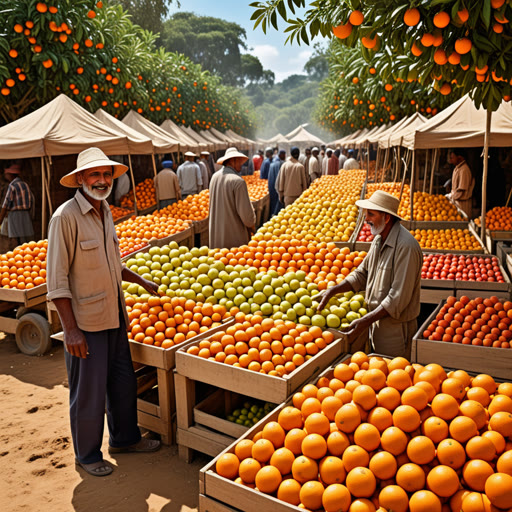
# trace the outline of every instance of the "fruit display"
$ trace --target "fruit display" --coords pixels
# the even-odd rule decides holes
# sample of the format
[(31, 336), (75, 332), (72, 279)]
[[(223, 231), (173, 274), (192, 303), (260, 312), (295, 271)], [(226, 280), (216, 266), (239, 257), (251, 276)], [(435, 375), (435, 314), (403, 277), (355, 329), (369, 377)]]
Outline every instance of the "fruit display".
[(0, 255), (0, 272), (1, 286), (4, 288), (9, 288), (21, 290), (30, 289), (42, 284), (46, 283), (46, 257), (48, 244), (47, 240), (41, 240), (37, 242), (33, 241), (25, 243), (17, 247), (12, 251)]
[(512, 382), (497, 384), (491, 376), (483, 374), (472, 377), (462, 370), (447, 372), (438, 364), (415, 365), (401, 357), (388, 359), (358, 352), (313, 383), (305, 385), (279, 413), (273, 421), (269, 421), (254, 435), (241, 440), (232, 448), (217, 458), (215, 468), (218, 475), (300, 508), (330, 512), (371, 512), (389, 510), (400, 512), (419, 512), (509, 510), (512, 504)]
[(282, 239), (283, 235), (288, 235), (293, 239), (311, 242), (347, 242), (355, 229), (359, 209), (355, 205), (355, 201), (360, 198), (362, 188), (366, 175), (365, 171), (346, 171), (342, 174), (335, 176), (323, 176), (316, 180), (312, 184), (294, 203), (283, 209), (262, 226), (252, 238), (257, 241)]
[(219, 305), (203, 304), (182, 298), (158, 297), (152, 296), (145, 302), (137, 302), (133, 297), (127, 297), (126, 301), (128, 316), (130, 323), (128, 327), (128, 338), (134, 341), (163, 348), (170, 348), (183, 342), (213, 327), (220, 326), (222, 321), (229, 317), (225, 307)]
[(159, 213), (168, 217), (183, 220), (199, 221), (207, 218), (209, 214), (209, 191), (206, 189), (197, 194), (193, 194), (186, 197), (185, 199), (161, 209)]
[(247, 427), (251, 427), (259, 421), (277, 406), (276, 405), (268, 402), (262, 402), (251, 399), (243, 403), (241, 408), (234, 409), (231, 413), (226, 416), (227, 420)]
[(119, 219), (128, 215), (133, 215), (134, 211), (129, 209), (115, 206), (110, 204), (109, 206), (114, 222)]
[(372, 235), (370, 226), (365, 222), (362, 226), (358, 235), (357, 240), (359, 242), (372, 242), (374, 238), (374, 236)]
[(365, 251), (356, 251), (352, 252), (347, 248), (339, 248), (333, 243), (322, 242), (318, 243), (309, 243), (304, 240), (295, 240), (288, 236), (283, 235), (281, 240), (251, 240), (248, 245), (230, 250), (226, 249), (212, 250), (211, 254), (225, 264), (234, 265), (238, 264), (252, 266), (262, 271), (273, 270), (281, 275), (299, 270), (306, 272), (308, 277), (316, 283), (322, 291), (329, 282), (339, 282), (361, 264), (366, 255)]
[(188, 348), (187, 353), (191, 355), (269, 375), (279, 377), (291, 373), (334, 341), (334, 334), (329, 331), (323, 331), (320, 327), (303, 325), (287, 320), (276, 320), (258, 315), (248, 315), (240, 312), (235, 315), (235, 324)]
[[(142, 210), (153, 206), (157, 203), (156, 196), (156, 191), (153, 180), (152, 178), (148, 178), (143, 181), (138, 183), (135, 187), (135, 192), (138, 209)], [(120, 207), (132, 210), (134, 209), (134, 201), (133, 192), (131, 189), (128, 193), (121, 197), (120, 202)]]
[(437, 254), (432, 253), (423, 255), (422, 279), (441, 279), (469, 281), (481, 281), (504, 283), (505, 281), (499, 266), (499, 260), (494, 256), (476, 256), (445, 254)]
[(466, 295), (459, 299), (450, 295), (432, 322), (423, 333), (424, 339), (499, 348), (510, 348), (512, 337), (512, 301), (500, 301), (497, 297), (469, 299)]
[(483, 249), (478, 241), (468, 229), (460, 229), (453, 228), (449, 229), (417, 229), (410, 231), (419, 243), (422, 249), (448, 250), (455, 251), (483, 251)]
[[(158, 284), (160, 293), (169, 297), (182, 297), (189, 300), (225, 306), (228, 311), (236, 308), (244, 313), (259, 313), (277, 319), (295, 320), (306, 325), (316, 325), (320, 327), (345, 328), (352, 322), (367, 313), (363, 295), (347, 292), (331, 299), (327, 308), (320, 312), (317, 311), (318, 303), (314, 298), (320, 288), (302, 269), (282, 275), (270, 269), (266, 272), (260, 272), (254, 267), (227, 264), (211, 255), (211, 251), (206, 247), (189, 249), (172, 242), (164, 247), (151, 247), (146, 253), (139, 253), (126, 261), (127, 267), (141, 276)], [(138, 296), (144, 301), (148, 300), (149, 294), (139, 285), (124, 282), (122, 287), (127, 295)]]
[(268, 195), (268, 180), (260, 179), (259, 176), (259, 170), (254, 175), (242, 176), (247, 184), (249, 195), (251, 201), (255, 201), (259, 200)]
[(119, 240), (119, 245), (122, 258), (123, 257), (147, 246), (152, 239), (162, 239), (185, 230), (189, 227), (189, 223), (180, 219), (167, 216), (161, 210), (151, 214), (143, 216), (133, 217), (116, 225), (115, 227), (117, 236)]
[[(486, 224), (486, 228), (492, 231), (512, 231), (512, 208), (507, 206), (502, 206), (500, 207), (495, 207), (490, 210), (486, 212), (485, 222)], [(481, 219), (482, 218), (478, 217), (473, 220), (477, 226), (481, 226)]]

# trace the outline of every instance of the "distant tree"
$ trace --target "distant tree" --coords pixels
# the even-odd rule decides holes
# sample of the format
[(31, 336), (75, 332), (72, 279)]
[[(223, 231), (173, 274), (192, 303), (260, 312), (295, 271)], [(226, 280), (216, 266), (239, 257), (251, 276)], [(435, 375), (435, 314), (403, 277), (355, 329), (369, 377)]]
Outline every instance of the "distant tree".
[(329, 72), (329, 63), (326, 48), (320, 43), (316, 43), (314, 46), (314, 53), (306, 63), (304, 66), (304, 69), (310, 78), (320, 81), (324, 80), (328, 76)]
[(161, 32), (162, 28), (162, 23), (168, 12), (168, 8), (171, 3), (175, 3), (179, 6), (179, 1), (175, 0), (109, 0), (108, 3), (113, 4), (118, 4), (122, 5), (124, 10), (128, 12), (132, 17), (132, 21), (147, 30), (157, 33)]
[(275, 76), (271, 70), (265, 70), (259, 59), (255, 56), (247, 53), (241, 55), (241, 85), (256, 84), (271, 86), (274, 84)]
[(308, 78), (304, 75), (292, 74), (294, 75), (291, 75), (285, 79), (279, 84), (282, 89), (286, 90), (297, 87), (303, 84), (307, 79)]

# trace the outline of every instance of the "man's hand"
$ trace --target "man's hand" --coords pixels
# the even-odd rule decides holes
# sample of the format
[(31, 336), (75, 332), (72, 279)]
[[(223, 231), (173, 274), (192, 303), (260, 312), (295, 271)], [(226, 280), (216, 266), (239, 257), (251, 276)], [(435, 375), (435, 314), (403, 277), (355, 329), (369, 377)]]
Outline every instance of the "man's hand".
[(356, 341), (359, 337), (369, 326), (367, 321), (364, 317), (353, 321), (350, 325), (348, 331), (344, 331), (344, 335), (345, 334), (350, 345), (351, 344)]
[(325, 290), (314, 296), (313, 297), (314, 301), (319, 301), (319, 304), (317, 308), (317, 311), (322, 311), (325, 307), (333, 295), (332, 292), (332, 288)]
[(149, 281), (143, 278), (141, 278), (140, 286), (142, 286), (145, 290), (154, 295), (160, 295), (159, 291), (158, 286), (156, 283)]
[(82, 358), (86, 359), (88, 352), (88, 347), (84, 333), (77, 327), (69, 330), (64, 330), (64, 341), (65, 347), (69, 354), (73, 356)]

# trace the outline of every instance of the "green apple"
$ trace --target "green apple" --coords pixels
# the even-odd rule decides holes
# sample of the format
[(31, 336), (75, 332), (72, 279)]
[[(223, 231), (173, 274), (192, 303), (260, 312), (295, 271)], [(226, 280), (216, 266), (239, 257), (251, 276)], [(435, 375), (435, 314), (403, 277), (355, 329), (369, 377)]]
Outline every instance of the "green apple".
[(231, 287), (225, 289), (226, 296), (231, 299), (232, 299), (236, 296), (237, 292), (235, 288)]
[(329, 314), (326, 318), (326, 323), (328, 327), (337, 329), (341, 324), (341, 320), (340, 319), (337, 315), (333, 314)]
[(304, 296), (300, 297), (300, 303), (302, 304), (307, 308), (313, 307), (312, 306), (312, 300), (310, 296), (308, 295), (302, 295)]
[(218, 278), (219, 274), (219, 271), (215, 268), (210, 268), (207, 273), (208, 277), (213, 281), (214, 279)]
[(137, 265), (137, 260), (134, 258), (129, 258), (126, 263), (127, 267), (131, 268), (133, 265)]
[(305, 325), (311, 325), (311, 318), (308, 316), (304, 315), (300, 317), (298, 323)]
[(246, 286), (243, 291), (243, 295), (247, 298), (253, 297), (255, 291), (253, 287), (249, 286)]
[(253, 297), (254, 302), (261, 305), (267, 301), (267, 296), (262, 292), (256, 292)]
[(233, 299), (234, 304), (239, 307), (242, 303), (244, 303), (246, 299), (244, 295), (240, 294), (237, 294)]
[(306, 308), (302, 303), (298, 302), (293, 305), (293, 308), (297, 315), (300, 316), (304, 315), (306, 312)]
[(202, 294), (206, 297), (209, 297), (213, 295), (214, 291), (213, 287), (206, 285), (208, 286), (204, 286), (202, 290)]
[(347, 313), (346, 317), (347, 321), (351, 323), (352, 322), (357, 319), (361, 316), (357, 313), (353, 311), (351, 311)]
[(261, 280), (257, 280), (253, 282), (253, 287), (255, 291), (263, 291), (264, 287), (265, 286)]
[(246, 314), (249, 314), (251, 311), (251, 305), (246, 302), (243, 302), (239, 307), (240, 311)]
[(281, 303), (281, 299), (278, 295), (274, 294), (273, 294), (268, 297), (268, 302), (272, 304), (273, 305), (277, 305)]
[(183, 295), (186, 299), (191, 300), (195, 300), (196, 298), (196, 294), (193, 290), (189, 289), (191, 290), (185, 290), (184, 294)]
[(261, 306), (258, 304), (253, 302), (251, 305), (251, 313), (253, 314), (259, 311), (260, 311)]
[(289, 301), (284, 300), (286, 301), (282, 301), (280, 305), (280, 309), (282, 312), (286, 312), (288, 309), (292, 308), (292, 306)]
[(288, 320), (295, 321), (297, 317), (297, 315), (296, 311), (292, 308), (291, 308), (286, 311), (286, 316)]
[(294, 279), (289, 282), (290, 289), (294, 291), (299, 289), (300, 287), (300, 282), (296, 279)]
[(224, 283), (222, 280), (222, 279), (217, 278), (212, 281), (212, 285), (214, 289), (223, 289), (224, 287)]
[(298, 298), (296, 294), (292, 292), (288, 292), (285, 297), (285, 300), (291, 303), (292, 304), (294, 304), (298, 302)]
[(252, 286), (252, 280), (248, 277), (244, 277), (246, 278), (242, 278), (242, 286), (246, 287), (251, 286)]
[(263, 315), (268, 316), (272, 315), (273, 311), (273, 307), (272, 304), (266, 302), (260, 305), (260, 309)]
[(264, 285), (262, 292), (268, 297), (269, 297), (274, 294), (274, 289), (272, 286), (268, 285)]
[(359, 301), (352, 300), (350, 303), (350, 309), (355, 312), (357, 312), (361, 307), (361, 303), (357, 302)]
[(321, 327), (321, 328), (325, 327), (326, 323), (326, 320), (324, 316), (319, 314), (316, 314), (312, 316), (311, 320), (311, 324), (315, 326)]

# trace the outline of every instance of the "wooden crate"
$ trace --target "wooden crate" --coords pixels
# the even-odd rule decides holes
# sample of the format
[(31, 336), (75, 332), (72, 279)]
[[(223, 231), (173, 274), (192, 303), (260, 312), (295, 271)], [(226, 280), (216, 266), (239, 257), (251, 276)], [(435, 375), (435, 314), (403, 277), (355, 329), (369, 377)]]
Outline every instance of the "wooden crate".
[(190, 248), (194, 246), (194, 229), (191, 225), (190, 227), (182, 231), (164, 238), (160, 239), (152, 239), (150, 242), (150, 246), (162, 247), (174, 241), (180, 245)]
[(485, 240), (487, 248), (490, 253), (494, 253), (496, 250), (496, 244), (499, 242), (508, 242), (512, 241), (512, 231), (491, 231), (487, 229), (485, 231)]
[(194, 221), (192, 222), (195, 238), (195, 244), (201, 246), (209, 246), (209, 218), (198, 221)]
[(466, 296), (472, 299), (479, 297), (485, 298), (489, 298), (495, 296), (502, 300), (510, 300), (511, 296), (511, 291), (489, 290), (483, 290), (461, 289), (457, 289), (455, 295), (457, 298), (461, 298), (462, 296)]
[(420, 290), (420, 303), (431, 304), (437, 304), (441, 301), (445, 300), (450, 295), (455, 296), (455, 288), (447, 289), (449, 288), (427, 288), (422, 286)]
[[(507, 266), (507, 256), (512, 253), (512, 247), (506, 242), (501, 241), (496, 243), (496, 255), (500, 262), (503, 266)], [(509, 272), (511, 271), (508, 268)]]
[(133, 252), (128, 254), (121, 258), (121, 260), (123, 263), (127, 261), (132, 258), (134, 258), (136, 254), (142, 252), (146, 252), (150, 249), (151, 245), (149, 244), (147, 244), (147, 245)]
[(157, 210), (157, 208), (158, 206), (156, 202), (155, 204), (147, 208), (138, 210), (138, 216), (142, 216), (150, 214)]
[(205, 495), (200, 493), (199, 496), (199, 509), (198, 507), (199, 512), (240, 512), (240, 509), (236, 509), (218, 501), (211, 498)]
[(30, 289), (21, 290), (8, 288), (0, 288), (0, 302), (16, 303), (28, 307), (35, 306), (46, 302), (47, 287), (46, 282), (42, 284)]
[(270, 207), (270, 197), (268, 193), (261, 201), (262, 201), (261, 219), (260, 218), (261, 224), (261, 225), (268, 221), (269, 220), (271, 216)]
[(423, 333), (439, 312), (444, 302), (441, 302), (431, 315), (418, 330), (412, 341), (411, 362), (415, 363), (426, 364), (434, 362), (448, 368), (455, 368), (478, 373), (485, 373), (498, 378), (511, 378), (512, 358), (512, 350), (499, 348), (460, 344), (451, 342), (434, 341), (423, 339)]
[[(485, 281), (469, 281), (455, 280), (455, 290), (479, 290), (488, 292), (495, 291), (507, 292), (510, 293), (512, 286), (509, 278), (506, 272), (501, 263), (499, 263), (499, 267), (505, 281), (504, 283)], [(485, 254), (477, 254), (474, 256), (485, 258), (491, 255)]]
[[(346, 352), (348, 347), (346, 340), (340, 332), (332, 330), (336, 340), (290, 374), (281, 377), (272, 376), (202, 358), (187, 353), (185, 348), (179, 349), (176, 353), (176, 370), (179, 375), (198, 381), (206, 383), (251, 397), (274, 403), (279, 403), (283, 401), (307, 380), (327, 366), (342, 354)], [(187, 348), (197, 343), (190, 343)]]
[(115, 220), (114, 223), (116, 225), (121, 223), (129, 219), (136, 214), (135, 213), (134, 211), (131, 211), (131, 213), (125, 215)]

